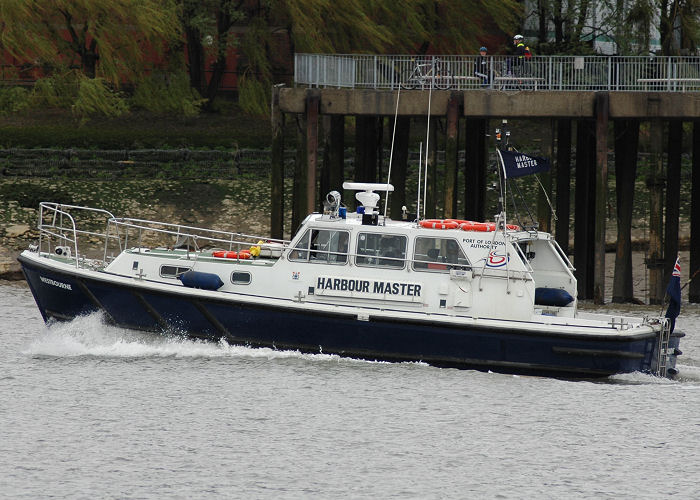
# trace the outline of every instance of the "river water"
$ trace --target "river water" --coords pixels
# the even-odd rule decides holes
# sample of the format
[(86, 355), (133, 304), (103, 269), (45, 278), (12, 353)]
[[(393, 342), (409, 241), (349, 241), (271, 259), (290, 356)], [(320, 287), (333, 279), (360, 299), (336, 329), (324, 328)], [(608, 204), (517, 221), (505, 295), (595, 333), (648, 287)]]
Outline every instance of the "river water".
[(193, 498), (664, 498), (700, 498), (700, 307), (685, 305), (676, 327), (689, 333), (681, 343), (680, 381), (668, 381), (637, 373), (596, 382), (559, 380), (433, 368), (422, 364), (391, 364), (350, 360), (328, 355), (306, 355), (158, 337), (105, 326), (97, 315), (46, 328), (25, 284), (0, 282), (0, 401), (0, 498), (136, 499)]

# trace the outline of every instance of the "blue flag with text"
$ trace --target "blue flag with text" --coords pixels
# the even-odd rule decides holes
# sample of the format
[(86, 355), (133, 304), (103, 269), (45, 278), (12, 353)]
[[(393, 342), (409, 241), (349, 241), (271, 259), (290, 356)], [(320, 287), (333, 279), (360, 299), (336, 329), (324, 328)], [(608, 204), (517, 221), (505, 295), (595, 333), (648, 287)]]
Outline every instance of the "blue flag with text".
[(501, 157), (504, 168), (506, 178), (512, 178), (524, 176), (547, 171), (551, 168), (549, 160), (545, 158), (527, 155), (519, 152), (509, 151), (499, 149), (498, 152)]
[(674, 267), (666, 292), (670, 298), (670, 302), (666, 312), (665, 317), (670, 319), (671, 325), (671, 333), (675, 326), (675, 321), (680, 312), (681, 304), (681, 287), (680, 283), (681, 277), (681, 269), (678, 256), (677, 258)]

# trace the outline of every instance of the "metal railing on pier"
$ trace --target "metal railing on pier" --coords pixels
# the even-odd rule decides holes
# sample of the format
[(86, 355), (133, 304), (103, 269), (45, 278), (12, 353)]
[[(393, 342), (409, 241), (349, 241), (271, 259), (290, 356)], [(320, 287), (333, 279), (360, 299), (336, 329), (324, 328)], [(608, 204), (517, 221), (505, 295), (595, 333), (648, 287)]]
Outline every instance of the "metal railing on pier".
[(473, 89), (571, 91), (644, 91), (667, 92), (700, 92), (700, 56), (669, 57), (665, 56), (534, 56), (530, 59), (507, 56), (487, 56), (484, 64), (477, 64), (479, 56), (465, 55), (454, 56), (442, 55), (417, 56), (403, 55), (333, 55), (297, 53), (295, 57), (294, 84), (315, 87), (373, 89), (415, 89), (460, 90)]

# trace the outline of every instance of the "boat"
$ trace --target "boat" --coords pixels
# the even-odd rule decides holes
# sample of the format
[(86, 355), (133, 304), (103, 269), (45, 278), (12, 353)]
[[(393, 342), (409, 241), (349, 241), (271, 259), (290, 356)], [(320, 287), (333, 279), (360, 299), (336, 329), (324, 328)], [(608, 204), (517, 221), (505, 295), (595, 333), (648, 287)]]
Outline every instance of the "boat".
[(39, 203), (39, 240), (21, 253), (18, 259), (44, 321), (51, 323), (99, 312), (107, 323), (131, 329), (251, 346), (396, 362), (420, 362), (435, 366), (567, 378), (599, 378), (621, 373), (642, 372), (660, 376), (674, 376), (682, 331), (673, 331), (667, 317), (625, 317), (579, 311), (573, 266), (550, 233), (506, 223), (505, 216), (488, 223), (462, 220), (392, 220), (378, 211), (379, 193), (394, 190), (390, 183), (344, 183), (345, 190), (356, 191), (357, 211), (349, 211), (335, 190), (327, 195), (324, 210), (308, 215), (290, 241), (165, 222), (116, 216), (102, 209), (47, 202)]

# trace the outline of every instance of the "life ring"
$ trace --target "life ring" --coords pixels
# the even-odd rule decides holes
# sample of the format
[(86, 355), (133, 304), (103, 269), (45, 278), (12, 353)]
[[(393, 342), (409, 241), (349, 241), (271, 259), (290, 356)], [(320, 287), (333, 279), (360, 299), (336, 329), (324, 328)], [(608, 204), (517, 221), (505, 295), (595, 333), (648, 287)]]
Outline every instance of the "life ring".
[(495, 223), (483, 222), (478, 222), (469, 220), (451, 219), (447, 219), (452, 222), (456, 222), (462, 230), (469, 231), (475, 231), (490, 232), (495, 230)]
[[(491, 232), (496, 230), (496, 226), (495, 223), (489, 222), (480, 222), (461, 220), (453, 220), (459, 224), (461, 229), (467, 231), (472, 231)], [(518, 231), (521, 229), (518, 225), (508, 224), (506, 226), (507, 230)]]
[(459, 225), (460, 229), (464, 231), (490, 232), (495, 231), (496, 227), (495, 223), (479, 222), (468, 221)]
[(251, 254), (250, 250), (241, 250), (238, 254), (238, 258), (243, 260), (251, 258)]
[(433, 219), (427, 219), (419, 222), (419, 225), (424, 228), (433, 229), (456, 229), (460, 226), (456, 221), (448, 219), (443, 220)]
[(223, 251), (216, 251), (212, 252), (212, 256), (218, 258), (223, 258), (234, 259), (239, 258), (239, 254), (237, 252), (233, 251), (225, 251), (221, 250)]

